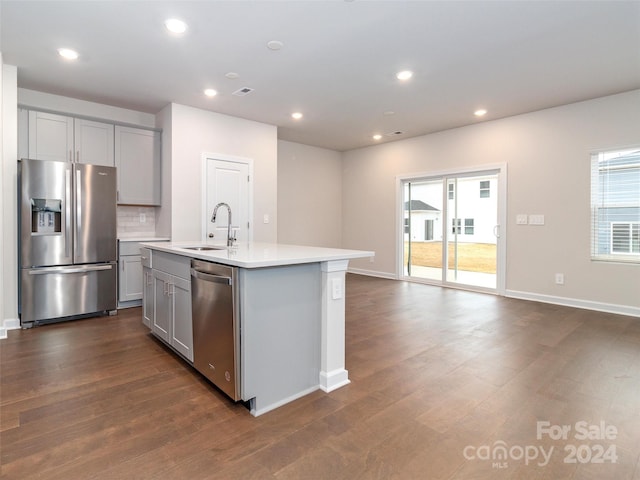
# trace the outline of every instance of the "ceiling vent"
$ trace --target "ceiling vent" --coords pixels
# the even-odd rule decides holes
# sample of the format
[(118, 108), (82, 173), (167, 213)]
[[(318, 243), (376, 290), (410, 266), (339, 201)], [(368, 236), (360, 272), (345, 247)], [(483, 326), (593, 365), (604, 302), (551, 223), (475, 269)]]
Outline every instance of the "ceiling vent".
[(234, 92), (233, 91), (233, 95), (238, 96), (245, 96), (250, 93), (253, 92), (254, 89), (248, 87), (244, 87), (240, 89)]
[(384, 134), (385, 136), (389, 136), (391, 137), (401, 135), (405, 132), (399, 131), (395, 131), (393, 132), (389, 132)]

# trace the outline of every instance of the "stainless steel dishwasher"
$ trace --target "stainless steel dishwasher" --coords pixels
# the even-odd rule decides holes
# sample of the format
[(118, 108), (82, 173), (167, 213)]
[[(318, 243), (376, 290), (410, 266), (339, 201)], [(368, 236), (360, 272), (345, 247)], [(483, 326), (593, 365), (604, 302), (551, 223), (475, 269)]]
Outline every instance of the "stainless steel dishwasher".
[(194, 358), (194, 367), (225, 393), (235, 401), (240, 400), (239, 385), (239, 330), (237, 324), (237, 268), (199, 260), (191, 259), (191, 278)]

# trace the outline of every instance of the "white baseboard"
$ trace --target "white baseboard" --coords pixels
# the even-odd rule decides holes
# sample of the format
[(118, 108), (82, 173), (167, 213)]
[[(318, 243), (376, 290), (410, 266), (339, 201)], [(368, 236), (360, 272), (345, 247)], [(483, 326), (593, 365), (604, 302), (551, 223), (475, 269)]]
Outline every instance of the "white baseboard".
[(7, 338), (7, 332), (10, 330), (20, 329), (20, 319), (4, 319), (0, 328), (0, 339), (4, 339)]
[(303, 397), (319, 389), (319, 386), (313, 386), (279, 401), (275, 402), (263, 407), (259, 408), (255, 408), (255, 407), (250, 410), (251, 415), (255, 417), (262, 415), (275, 409), (286, 404)]
[(396, 275), (391, 273), (375, 271), (368, 270), (356, 268), (348, 268), (347, 272), (362, 275), (375, 277), (393, 280), (397, 280), (398, 279)]
[[(511, 290), (506, 290), (504, 296), (506, 297), (559, 305), (616, 314), (640, 317), (640, 307), (599, 302), (594, 301), (562, 297)], [(351, 273), (394, 280), (400, 280), (393, 274), (384, 272), (374, 271), (356, 268), (349, 268), (347, 272)]]
[(597, 311), (631, 316), (640, 317), (640, 308), (631, 306), (604, 303), (586, 300), (562, 297), (511, 290), (504, 292), (506, 297), (540, 302)]
[(335, 390), (349, 384), (351, 382), (348, 378), (348, 371), (342, 368), (328, 372), (321, 371), (319, 375), (320, 389), (327, 393)]

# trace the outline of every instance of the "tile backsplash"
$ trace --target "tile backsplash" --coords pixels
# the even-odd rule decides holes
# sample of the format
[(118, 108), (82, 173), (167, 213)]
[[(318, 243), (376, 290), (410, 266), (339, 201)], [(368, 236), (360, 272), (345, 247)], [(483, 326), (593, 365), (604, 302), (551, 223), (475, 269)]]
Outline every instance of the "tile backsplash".
[(123, 236), (137, 234), (150, 234), (155, 235), (155, 207), (131, 206), (117, 206), (117, 232), (119, 236)]

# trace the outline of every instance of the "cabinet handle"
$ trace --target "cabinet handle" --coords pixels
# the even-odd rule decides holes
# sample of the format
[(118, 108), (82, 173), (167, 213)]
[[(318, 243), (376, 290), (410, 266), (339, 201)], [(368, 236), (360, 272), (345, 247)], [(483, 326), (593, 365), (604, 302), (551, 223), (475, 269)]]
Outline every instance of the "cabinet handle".
[(73, 154), (72, 150), (69, 150), (69, 162), (72, 163), (73, 163)]
[(76, 153), (76, 163), (80, 163), (79, 156), (79, 149)]

